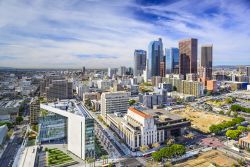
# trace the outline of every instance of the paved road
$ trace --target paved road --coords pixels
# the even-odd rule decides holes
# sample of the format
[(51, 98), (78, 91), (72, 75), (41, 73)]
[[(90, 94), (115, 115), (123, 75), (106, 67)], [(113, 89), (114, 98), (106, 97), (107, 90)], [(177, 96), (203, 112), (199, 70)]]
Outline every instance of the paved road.
[(0, 167), (11, 167), (13, 163), (17, 152), (21, 144), (23, 139), (22, 138), (18, 136), (14, 136), (13, 140), (7, 145), (7, 147), (4, 152), (0, 160)]
[(112, 132), (109, 129), (105, 128), (105, 127), (98, 119), (96, 115), (92, 113), (86, 108), (82, 102), (81, 101), (81, 106), (85, 111), (86, 112), (94, 118), (96, 123), (97, 123), (98, 127), (109, 140), (116, 149), (120, 154), (122, 156), (126, 155), (124, 148), (122, 148), (120, 144), (118, 144), (114, 137)]

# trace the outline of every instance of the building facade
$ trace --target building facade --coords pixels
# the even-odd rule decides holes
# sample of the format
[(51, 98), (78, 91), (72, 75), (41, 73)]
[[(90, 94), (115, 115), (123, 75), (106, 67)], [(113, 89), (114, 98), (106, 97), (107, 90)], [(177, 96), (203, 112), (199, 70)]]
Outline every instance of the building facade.
[(213, 46), (211, 45), (204, 45), (206, 46), (201, 46), (201, 56), (200, 77), (202, 80), (202, 81), (206, 82), (207, 80), (211, 80), (212, 78), (212, 74), (213, 58)]
[(179, 73), (185, 76), (186, 78), (186, 74), (189, 73), (197, 73), (197, 47), (198, 43), (197, 39), (191, 38), (192, 39), (187, 39), (179, 41)]
[(94, 131), (94, 119), (87, 113), (82, 104), (75, 101), (74, 100), (70, 101), (66, 100), (67, 101), (60, 101), (56, 103), (42, 104), (39, 106), (43, 109), (49, 111), (49, 117), (49, 118), (44, 118), (39, 122), (40, 126), (44, 133), (39, 133), (40, 141), (45, 139), (50, 140), (54, 139), (55, 140), (65, 137), (67, 138), (67, 142), (68, 150), (80, 158), (84, 160), (89, 157), (95, 157)]
[(145, 50), (135, 50), (134, 53), (134, 76), (140, 76), (142, 75), (144, 70), (146, 70), (146, 68), (147, 54)]
[(67, 80), (53, 80), (51, 84), (47, 87), (46, 88), (46, 95), (48, 99), (69, 99), (73, 97), (73, 87), (72, 82), (68, 82)]
[(167, 48), (169, 49), (165, 49), (165, 57), (166, 61), (165, 62), (166, 66), (165, 64), (166, 68), (166, 74), (170, 74), (173, 73), (178, 74), (179, 72), (179, 49), (177, 48)]
[(147, 65), (148, 71), (148, 77), (151, 78), (153, 76), (160, 76), (160, 62), (163, 61), (163, 46), (161, 38), (160, 37), (158, 41), (154, 41), (150, 42), (149, 47), (147, 62), (148, 60), (148, 67)]
[(30, 124), (36, 124), (38, 123), (38, 119), (40, 112), (40, 101), (38, 99), (34, 99), (30, 104), (30, 114), (29, 121), (30, 119)]
[(102, 93), (101, 98), (101, 114), (103, 118), (107, 118), (106, 117), (108, 113), (122, 112), (126, 112), (129, 105), (128, 103), (130, 94), (129, 92), (124, 92), (120, 91), (122, 92), (108, 92)]
[(168, 138), (173, 137), (177, 137), (182, 135), (185, 128), (190, 126), (190, 122), (184, 118), (178, 116), (170, 113), (163, 110), (143, 110), (130, 107), (125, 115), (115, 114), (108, 114), (108, 119), (107, 123), (118, 135), (122, 139), (123, 139), (130, 149), (133, 151), (139, 150), (141, 146), (146, 146), (151, 145), (155, 143), (164, 143)]

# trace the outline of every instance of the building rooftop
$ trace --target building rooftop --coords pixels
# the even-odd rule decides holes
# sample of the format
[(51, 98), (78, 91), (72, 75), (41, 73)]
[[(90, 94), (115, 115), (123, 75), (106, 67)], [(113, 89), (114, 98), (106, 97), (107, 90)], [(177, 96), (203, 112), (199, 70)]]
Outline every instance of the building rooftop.
[(77, 100), (72, 99), (70, 100), (62, 100), (52, 103), (48, 103), (47, 105), (51, 107), (57, 108), (58, 109), (63, 110), (70, 113), (78, 115), (83, 116), (86, 118), (91, 118), (91, 117), (81, 103), (76, 101)]
[(244, 141), (245, 142), (250, 143), (250, 134), (249, 132), (248, 136), (241, 138), (240, 137), (240, 141)]
[(155, 120), (159, 121), (160, 122), (164, 122), (170, 120), (176, 120), (183, 119), (182, 117), (176, 114), (171, 113), (168, 111), (164, 109), (146, 109), (148, 110), (144, 110), (143, 112), (149, 115), (150, 115), (155, 118)]
[(139, 115), (144, 118), (152, 118), (152, 116), (148, 114), (143, 111), (141, 111), (135, 108), (131, 107), (130, 106), (129, 110), (138, 115)]

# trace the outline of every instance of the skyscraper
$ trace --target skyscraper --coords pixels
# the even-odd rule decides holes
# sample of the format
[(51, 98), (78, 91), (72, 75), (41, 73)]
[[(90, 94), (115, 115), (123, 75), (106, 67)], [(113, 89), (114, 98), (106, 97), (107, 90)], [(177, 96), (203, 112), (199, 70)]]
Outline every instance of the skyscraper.
[(177, 48), (167, 48), (169, 49), (165, 49), (166, 68), (166, 74), (170, 74), (173, 73), (178, 74), (179, 72), (179, 49)]
[(163, 61), (163, 47), (162, 40), (160, 37), (158, 41), (154, 41), (150, 42), (149, 46), (148, 59), (148, 68), (149, 78), (151, 78), (153, 76), (160, 76), (160, 62)]
[(205, 78), (205, 80), (211, 80), (212, 78), (212, 70), (213, 50), (213, 46), (211, 45), (203, 45), (205, 46), (201, 46), (201, 71), (204, 73), (201, 73), (202, 78)]
[(118, 70), (118, 75), (121, 76), (126, 75), (127, 68), (125, 66), (121, 66)]
[(180, 58), (179, 65), (179, 73), (185, 76), (186, 76), (187, 73), (197, 73), (197, 47), (198, 43), (197, 39), (191, 38), (192, 39), (187, 39), (179, 41), (179, 54)]
[(144, 50), (135, 50), (134, 53), (134, 76), (138, 76), (142, 75), (144, 70), (146, 69), (146, 51)]
[(247, 77), (248, 75), (250, 78), (250, 66), (248, 66), (246, 67), (247, 71), (246, 69), (247, 73)]

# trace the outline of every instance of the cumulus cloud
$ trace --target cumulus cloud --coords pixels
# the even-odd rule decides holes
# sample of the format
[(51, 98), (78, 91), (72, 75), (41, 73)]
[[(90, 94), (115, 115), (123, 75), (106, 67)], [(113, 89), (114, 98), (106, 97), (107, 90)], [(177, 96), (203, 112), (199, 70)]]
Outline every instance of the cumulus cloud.
[(174, 47), (178, 46), (178, 40), (184, 38), (194, 37), (199, 39), (199, 44), (205, 44), (209, 43), (214, 45), (214, 56), (215, 64), (247, 64), (249, 60), (249, 37), (250, 33), (249, 26), (250, 22), (246, 17), (250, 15), (249, 6), (245, 1), (227, 1), (227, 5), (224, 0), (206, 0), (202, 1), (194, 0), (164, 1), (160, 3), (156, 1), (136, 1), (130, 0), (126, 1), (108, 0), (37, 0), (32, 1), (26, 0), (9, 0), (0, 2), (0, 66), (25, 67), (37, 68), (46, 67), (77, 68), (84, 66), (89, 68), (104, 67), (117, 67), (123, 65), (132, 66), (133, 62), (133, 53), (135, 49), (143, 49), (147, 50), (148, 44), (151, 40), (155, 40), (159, 37), (163, 37), (164, 47)]

